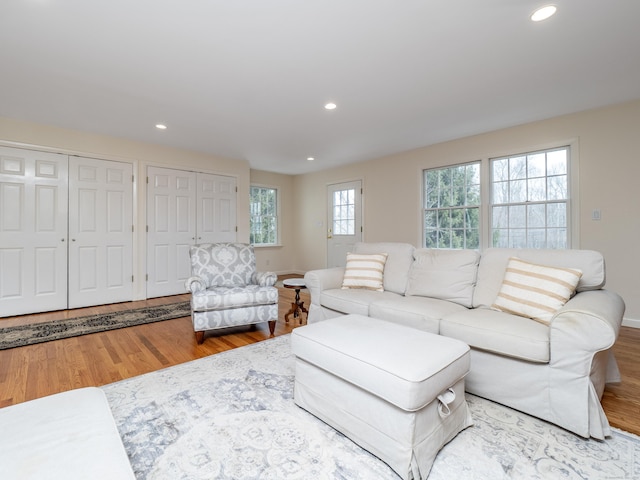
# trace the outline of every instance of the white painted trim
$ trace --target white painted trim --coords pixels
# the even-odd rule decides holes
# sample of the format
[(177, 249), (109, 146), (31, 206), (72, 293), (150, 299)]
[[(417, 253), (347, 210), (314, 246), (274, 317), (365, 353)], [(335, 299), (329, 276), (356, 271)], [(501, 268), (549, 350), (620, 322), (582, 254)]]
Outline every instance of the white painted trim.
[(623, 326), (634, 328), (640, 328), (640, 319), (623, 318), (622, 325)]

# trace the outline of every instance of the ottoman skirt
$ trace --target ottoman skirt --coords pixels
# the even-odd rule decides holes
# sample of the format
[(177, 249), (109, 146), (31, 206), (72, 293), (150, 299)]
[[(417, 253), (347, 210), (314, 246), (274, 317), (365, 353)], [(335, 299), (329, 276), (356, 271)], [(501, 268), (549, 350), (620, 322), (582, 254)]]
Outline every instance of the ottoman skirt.
[[(468, 371), (468, 347), (460, 342), (449, 345), (450, 339), (375, 319), (350, 315), (298, 328), (292, 333), (292, 347), (296, 360), (294, 399), (295, 403), (337, 430), (365, 449), (385, 462), (405, 480), (427, 478), (439, 449), (472, 423), (464, 394), (464, 377)], [(376, 346), (377, 342), (397, 341), (404, 336), (407, 340), (402, 349), (404, 355), (416, 362), (426, 362), (434, 368), (432, 372), (419, 366), (417, 370), (423, 378), (418, 381), (413, 368), (407, 364), (410, 379), (404, 379), (398, 373), (397, 355), (389, 362)], [(369, 342), (373, 350), (363, 350), (361, 342), (351, 350), (349, 341), (344, 340), (352, 328), (360, 328), (358, 335), (353, 341)], [(430, 347), (441, 341), (454, 348), (439, 349)], [(380, 368), (379, 383), (375, 382), (375, 368)], [(324, 347), (328, 356), (325, 363), (321, 352)], [(368, 378), (359, 381), (359, 370)], [(447, 358), (433, 359), (434, 352)], [(363, 319), (366, 319), (367, 329), (361, 330)], [(335, 363), (336, 355), (341, 356), (341, 363)], [(415, 342), (416, 334), (423, 342)], [(330, 328), (336, 328), (334, 332), (325, 332)], [(431, 392), (426, 386), (438, 389)], [(389, 368), (385, 368), (385, 363), (392, 363)]]

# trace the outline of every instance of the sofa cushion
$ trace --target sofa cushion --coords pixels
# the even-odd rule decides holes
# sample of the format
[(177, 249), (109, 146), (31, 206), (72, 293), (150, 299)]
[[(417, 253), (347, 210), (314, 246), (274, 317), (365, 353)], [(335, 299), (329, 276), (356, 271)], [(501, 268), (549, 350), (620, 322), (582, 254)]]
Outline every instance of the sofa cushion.
[(361, 254), (382, 253), (387, 253), (388, 255), (385, 265), (383, 282), (384, 290), (403, 295), (406, 289), (408, 277), (408, 273), (413, 262), (413, 254), (415, 249), (412, 245), (404, 243), (386, 242), (373, 243), (357, 242), (354, 247), (353, 252)]
[(582, 276), (576, 288), (576, 292), (601, 289), (605, 284), (605, 265), (603, 256), (598, 252), (588, 250), (524, 249), (490, 248), (483, 251), (478, 269), (477, 280), (473, 300), (473, 307), (483, 306), (490, 307), (496, 298), (501, 287), (505, 272), (506, 266), (510, 258), (514, 256), (529, 262), (552, 266), (578, 269), (582, 271)]
[(463, 341), (473, 348), (532, 362), (541, 363), (548, 363), (550, 359), (550, 326), (525, 318), (487, 308), (477, 308), (452, 314), (443, 318), (440, 323), (440, 334)]
[(432, 333), (438, 334), (440, 326), (440, 319), (452, 313), (467, 310), (463, 306), (447, 301), (434, 298), (416, 296), (410, 297), (395, 296), (377, 299), (370, 304), (369, 309), (369, 316), (408, 326)]
[(508, 262), (503, 282), (500, 290), (492, 307), (505, 312), (533, 319), (544, 323), (549, 324), (555, 312), (563, 306), (575, 292), (575, 288), (582, 274), (581, 270), (545, 266), (524, 261), (513, 256)]
[(387, 257), (387, 253), (365, 254), (347, 253), (346, 263), (342, 286), (343, 289), (356, 288), (379, 291), (383, 291), (383, 277), (384, 267)]
[(414, 253), (414, 261), (411, 267), (406, 292), (406, 296), (423, 296), (450, 301), (471, 308), (480, 254), (475, 250), (418, 249)]
[(378, 299), (398, 297), (397, 294), (386, 291), (382, 292), (360, 289), (329, 289), (320, 293), (320, 305), (329, 309), (348, 314), (358, 314), (368, 316), (370, 304)]

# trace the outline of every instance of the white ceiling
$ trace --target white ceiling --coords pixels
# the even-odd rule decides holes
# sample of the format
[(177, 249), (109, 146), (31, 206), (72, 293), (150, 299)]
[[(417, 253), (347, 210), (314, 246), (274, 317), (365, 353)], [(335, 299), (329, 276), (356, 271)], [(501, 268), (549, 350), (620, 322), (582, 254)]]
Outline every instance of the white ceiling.
[[(19, 119), (206, 152), (223, 157), (248, 160), (253, 169), (298, 174), (364, 160), (513, 125), (640, 98), (640, 0), (557, 0), (558, 14), (543, 23), (532, 23), (528, 17), (543, 0), (220, 0), (0, 0), (0, 116)], [(336, 111), (326, 111), (322, 106), (330, 100), (338, 104)], [(156, 130), (156, 123), (167, 123), (167, 131)]]

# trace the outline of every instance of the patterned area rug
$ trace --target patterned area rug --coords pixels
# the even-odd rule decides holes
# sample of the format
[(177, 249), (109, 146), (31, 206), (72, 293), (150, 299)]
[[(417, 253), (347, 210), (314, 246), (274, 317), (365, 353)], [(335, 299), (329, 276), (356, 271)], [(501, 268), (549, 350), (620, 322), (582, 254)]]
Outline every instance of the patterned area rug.
[(188, 316), (191, 314), (189, 301), (171, 304), (133, 309), (117, 312), (50, 321), (28, 325), (0, 328), (0, 349), (6, 349), (99, 332), (149, 323)]
[[(293, 401), (294, 361), (287, 335), (102, 387), (107, 396), (137, 478), (150, 480), (203, 479), (341, 479), (366, 480), (399, 478), (387, 465), (333, 429), (295, 405)], [(436, 459), (428, 480), (571, 479), (640, 479), (640, 437), (616, 430), (607, 441), (585, 440), (548, 423), (472, 395), (467, 395), (475, 424), (461, 433), (441, 450)]]

